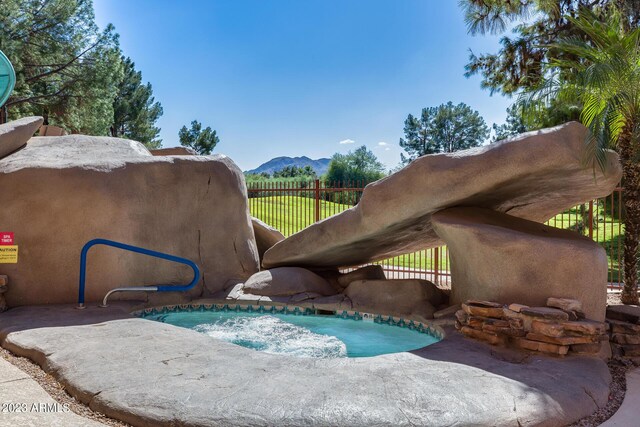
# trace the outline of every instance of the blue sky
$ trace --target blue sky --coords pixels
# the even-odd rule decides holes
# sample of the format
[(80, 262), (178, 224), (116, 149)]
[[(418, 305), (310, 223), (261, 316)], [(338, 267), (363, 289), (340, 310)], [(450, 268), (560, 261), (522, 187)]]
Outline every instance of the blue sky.
[(159, 121), (164, 147), (179, 145), (177, 134), (180, 127), (196, 119), (218, 131), (221, 141), (214, 151), (229, 156), (245, 171), (277, 156), (329, 157), (336, 152), (346, 152), (366, 144), (390, 169), (398, 164), (401, 150), (398, 143), (408, 113), (418, 114), (422, 108), (448, 102), (464, 102), (480, 112), (489, 125), (503, 122), (511, 100), (480, 89), (480, 77), (464, 78), (464, 68), (471, 48), (475, 53), (496, 51), (498, 37), (468, 35), (461, 10), (454, 0), (269, 0), (94, 0), (97, 22), (102, 27), (113, 22), (118, 33), (124, 54), (131, 57), (145, 80), (152, 83), (155, 96), (163, 105), (164, 115)]

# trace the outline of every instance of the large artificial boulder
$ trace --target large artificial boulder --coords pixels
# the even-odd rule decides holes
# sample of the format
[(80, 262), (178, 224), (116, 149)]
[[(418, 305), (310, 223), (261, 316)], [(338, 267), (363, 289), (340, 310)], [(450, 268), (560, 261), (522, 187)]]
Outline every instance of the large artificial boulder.
[(21, 119), (3, 124), (0, 124), (0, 159), (14, 152), (25, 145), (28, 141), (43, 123), (43, 117), (26, 117)]
[(338, 292), (330, 285), (328, 281), (316, 274), (306, 269), (295, 267), (281, 267), (268, 270), (261, 271), (251, 276), (244, 284), (242, 291), (249, 294), (265, 296), (290, 296), (302, 293), (309, 293), (318, 294), (324, 296), (334, 295)]
[(446, 300), (444, 293), (433, 283), (425, 280), (415, 279), (398, 279), (394, 280), (358, 280), (351, 282), (343, 293), (350, 298), (353, 305), (353, 310), (371, 313), (410, 317), (417, 316), (427, 319), (433, 318), (433, 314), (436, 310), (435, 308)]
[(161, 156), (184, 155), (197, 155), (197, 153), (193, 148), (187, 147), (179, 146), (181, 147), (174, 147), (155, 149), (150, 150), (150, 153), (155, 156)]
[(336, 278), (338, 283), (341, 288), (345, 288), (354, 281), (359, 280), (385, 280), (386, 276), (383, 267), (380, 265), (368, 265), (340, 275)]
[(592, 240), (572, 231), (554, 228), (546, 225), (481, 208), (451, 208), (432, 215), (432, 223), (435, 230), (446, 243), (449, 251), (452, 280), (451, 303), (456, 304), (471, 300), (486, 300), (507, 303), (515, 302), (532, 306), (544, 306), (549, 297), (574, 299), (580, 301), (587, 318), (600, 321), (604, 320), (606, 304), (607, 260), (605, 250)]
[[(95, 238), (109, 239), (191, 259), (199, 265), (202, 275), (197, 287), (188, 293), (192, 296), (209, 295), (224, 288), (228, 280), (244, 280), (260, 269), (250, 217), (243, 174), (230, 159), (222, 155), (206, 156), (153, 157), (142, 144), (124, 139), (72, 135), (59, 137), (33, 137), (24, 149), (0, 160), (0, 192), (3, 196), (0, 222), (3, 231), (13, 232), (19, 249), (17, 264), (0, 264), (0, 274), (8, 274), (12, 285), (5, 295), (9, 306), (61, 303), (71, 303), (77, 301), (80, 252), (86, 242)], [(89, 251), (86, 288), (87, 301), (100, 301), (107, 291), (116, 287), (167, 284), (185, 284), (191, 281), (192, 273), (189, 267), (104, 246), (96, 246)], [(184, 294), (171, 294), (184, 299)]]
[(386, 276), (381, 265), (368, 265), (346, 272), (348, 273), (343, 273), (337, 268), (318, 268), (312, 269), (312, 271), (325, 279), (336, 289), (342, 291), (352, 282), (358, 280), (385, 280)]
[(265, 252), (274, 245), (285, 238), (283, 234), (278, 230), (265, 223), (257, 218), (253, 217), (251, 219), (259, 255), (261, 261)]
[(444, 241), (434, 232), (431, 221), (431, 214), (453, 206), (478, 206), (529, 220), (543, 222), (556, 214), (577, 204), (610, 194), (621, 178), (621, 168), (617, 154), (608, 150), (605, 160), (606, 174), (582, 163), (587, 129), (579, 123), (572, 122), (561, 126), (527, 133), (508, 140), (459, 152), (422, 156), (401, 170), (366, 187), (358, 205), (339, 214), (314, 224), (278, 243), (265, 253), (263, 265), (268, 268), (285, 265), (294, 265), (310, 267), (333, 267), (359, 265), (369, 262), (442, 245)]

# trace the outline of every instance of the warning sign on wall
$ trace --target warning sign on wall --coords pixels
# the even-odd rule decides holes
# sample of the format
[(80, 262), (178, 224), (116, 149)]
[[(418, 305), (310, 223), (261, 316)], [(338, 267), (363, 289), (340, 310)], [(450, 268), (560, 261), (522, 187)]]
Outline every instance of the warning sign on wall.
[(13, 264), (18, 262), (18, 247), (16, 244), (11, 246), (0, 246), (0, 264)]
[(12, 232), (0, 232), (0, 245), (14, 245), (14, 233)]

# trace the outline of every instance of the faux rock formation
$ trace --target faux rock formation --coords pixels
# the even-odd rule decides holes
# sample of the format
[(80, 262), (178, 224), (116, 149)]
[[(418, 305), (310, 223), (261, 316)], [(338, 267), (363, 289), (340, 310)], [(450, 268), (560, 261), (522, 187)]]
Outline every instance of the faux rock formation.
[(320, 268), (312, 269), (314, 272), (324, 278), (335, 288), (342, 291), (352, 282), (358, 280), (385, 280), (386, 276), (383, 268), (379, 265), (369, 265), (359, 268), (343, 273), (337, 268)]
[(150, 153), (155, 156), (163, 156), (184, 155), (197, 155), (197, 153), (194, 149), (187, 147), (170, 147), (168, 148), (163, 148), (150, 150)]
[(284, 239), (284, 235), (280, 231), (258, 219), (259, 218), (252, 217), (251, 219), (257, 247), (260, 259), (262, 260), (264, 253), (275, 244)]
[(0, 125), (0, 159), (14, 152), (26, 144), (28, 141), (43, 123), (43, 117), (26, 117), (21, 119)]
[(432, 215), (432, 226), (447, 244), (451, 263), (452, 290), (451, 303), (459, 303), (469, 299), (482, 299), (508, 303), (514, 301), (533, 306), (544, 306), (549, 296), (557, 298), (572, 298), (580, 301), (586, 317), (600, 321), (604, 320), (606, 304), (607, 260), (605, 250), (592, 240), (571, 231), (551, 227), (505, 214), (479, 208), (451, 208)]
[(373, 313), (402, 316), (419, 316), (426, 319), (432, 318), (437, 306), (445, 302), (446, 296), (436, 285), (426, 280), (412, 279), (399, 279), (395, 280), (360, 280), (351, 282), (343, 293), (350, 298), (354, 310)]
[(606, 155), (607, 174), (581, 164), (587, 129), (579, 123), (573, 122), (558, 127), (526, 133), (514, 138), (485, 146), (453, 153), (423, 156), (392, 175), (367, 186), (357, 206), (314, 224), (277, 244), (266, 252), (263, 263), (264, 267), (291, 265), (324, 267), (358, 265), (445, 244), (433, 229), (431, 219), (433, 213), (454, 206), (476, 206), (507, 213), (516, 217), (542, 222), (562, 211), (580, 203), (610, 194), (620, 180), (621, 170), (617, 155), (609, 150)]
[(6, 301), (4, 295), (8, 289), (8, 277), (5, 275), (0, 275), (0, 313), (1, 313), (7, 310), (7, 306)]
[(459, 305), (453, 305), (434, 312), (433, 316), (436, 320), (437, 319), (450, 316), (455, 314), (462, 307)]
[[(142, 144), (124, 139), (73, 135), (58, 137), (33, 137), (24, 149), (0, 160), (0, 192), (3, 196), (3, 207), (0, 211), (0, 221), (3, 231), (12, 231), (19, 249), (18, 264), (0, 264), (0, 273), (11, 276), (11, 287), (5, 295), (9, 306), (77, 302), (80, 252), (86, 242), (95, 238), (109, 239), (191, 259), (198, 264), (202, 273), (201, 282), (188, 294), (192, 296), (208, 295), (224, 288), (226, 282), (232, 279), (243, 281), (259, 270), (259, 263), (251, 223), (243, 174), (231, 160), (224, 156), (169, 156), (153, 157)], [(96, 246), (89, 251), (86, 290), (87, 302), (101, 300), (107, 291), (116, 287), (167, 284), (185, 284), (192, 280), (192, 269), (177, 264), (102, 246)], [(128, 298), (129, 294), (116, 294), (116, 298)]]
[(339, 285), (343, 288), (347, 287), (353, 282), (357, 280), (385, 280), (386, 276), (383, 268), (379, 265), (370, 265), (349, 272), (338, 276), (337, 281)]
[(265, 296), (290, 296), (302, 293), (313, 293), (325, 296), (333, 295), (338, 292), (325, 279), (310, 271), (302, 268), (294, 267), (282, 267), (269, 270), (261, 271), (251, 276), (244, 284), (242, 291), (249, 294)]
[(244, 291), (244, 283), (231, 283), (229, 287), (211, 296), (212, 301), (223, 301), (228, 304), (239, 304), (262, 305), (280, 306), (299, 307), (331, 311), (337, 311), (352, 310), (352, 305), (350, 299), (342, 293), (326, 296), (320, 294), (315, 292), (302, 292), (286, 296), (266, 296), (249, 293)]

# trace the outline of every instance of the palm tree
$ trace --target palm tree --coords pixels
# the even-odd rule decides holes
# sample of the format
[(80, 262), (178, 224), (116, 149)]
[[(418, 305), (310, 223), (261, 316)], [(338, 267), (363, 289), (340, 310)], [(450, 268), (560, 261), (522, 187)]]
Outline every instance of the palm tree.
[(568, 17), (578, 30), (584, 33), (584, 37), (572, 37), (561, 39), (548, 47), (556, 50), (558, 54), (548, 65), (547, 78), (539, 88), (521, 96), (518, 102), (526, 107), (547, 104), (551, 99), (573, 101), (578, 100), (582, 104), (581, 121), (591, 130), (586, 143), (585, 162), (594, 167), (605, 168), (605, 149), (610, 148), (618, 150), (623, 168), (623, 195), (625, 211), (624, 262), (624, 286), (621, 300), (626, 304), (638, 304), (638, 253), (640, 234), (640, 29), (625, 31), (625, 24), (619, 13), (615, 12), (602, 17), (585, 10), (580, 12), (577, 18)]

